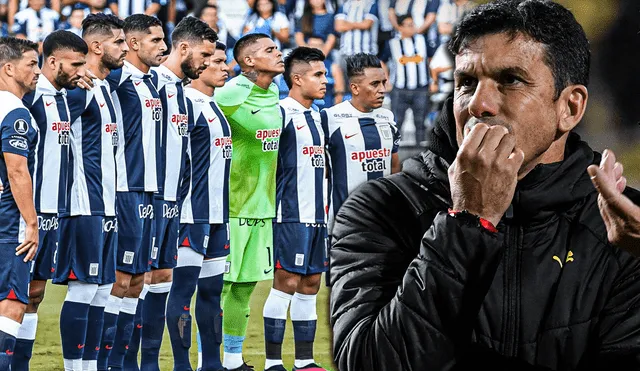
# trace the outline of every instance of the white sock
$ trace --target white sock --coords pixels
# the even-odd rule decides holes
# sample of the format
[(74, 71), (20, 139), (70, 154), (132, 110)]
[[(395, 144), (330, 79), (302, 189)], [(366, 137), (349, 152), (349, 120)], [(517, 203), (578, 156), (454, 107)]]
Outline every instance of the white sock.
[(224, 352), (223, 363), (223, 367), (230, 370), (240, 367), (244, 363), (242, 355), (242, 353), (230, 353)]
[(18, 336), (21, 325), (19, 322), (13, 320), (13, 319), (6, 317), (0, 316), (0, 331), (1, 331), (15, 338)]
[(119, 314), (123, 299), (116, 296), (110, 295), (105, 306), (105, 313), (108, 313), (117, 315)]
[(140, 299), (136, 298), (130, 298), (126, 297), (122, 299), (122, 303), (120, 308), (120, 312), (126, 313), (128, 314), (135, 315), (137, 308), (138, 300)]
[[(278, 290), (274, 288), (272, 288), (263, 308), (263, 318), (282, 319), (286, 320), (287, 316), (287, 312), (293, 296), (284, 292)], [(265, 361), (265, 369), (278, 365), (283, 365), (282, 359), (273, 359), (267, 358)]]
[(97, 360), (83, 360), (82, 363), (82, 370), (85, 371), (97, 371)]
[[(291, 304), (290, 314), (292, 321), (317, 321), (317, 316), (316, 304), (317, 302), (317, 295), (309, 295), (301, 294), (296, 292), (293, 296)], [(294, 366), (297, 368), (301, 368), (306, 366), (315, 362), (313, 358), (309, 359), (296, 359), (294, 361)]]
[(64, 370), (67, 371), (82, 371), (83, 364), (82, 359), (76, 359), (72, 360), (64, 359)]
[(38, 320), (38, 313), (25, 313), (23, 319), (21, 326), (18, 332), (17, 339), (31, 340), (35, 340), (37, 328)]

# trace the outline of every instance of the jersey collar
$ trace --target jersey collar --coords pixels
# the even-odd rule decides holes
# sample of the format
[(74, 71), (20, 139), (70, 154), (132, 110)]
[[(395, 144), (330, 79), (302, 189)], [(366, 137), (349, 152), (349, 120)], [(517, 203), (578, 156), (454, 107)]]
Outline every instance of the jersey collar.
[(149, 73), (146, 74), (129, 62), (125, 60), (124, 63), (124, 67), (129, 74), (131, 74), (131, 77), (135, 79), (149, 79), (153, 76)]
[(42, 93), (42, 95), (52, 96), (61, 95), (66, 95), (66, 89), (62, 88), (61, 90), (57, 90), (52, 84), (44, 75), (40, 75), (38, 79), (37, 86), (38, 90)]
[(214, 96), (209, 96), (196, 89), (189, 85), (189, 86), (185, 87), (191, 92), (188, 94), (193, 94), (197, 96), (195, 98), (199, 97), (205, 100), (206, 101), (211, 101), (211, 102), (215, 101), (214, 98)]

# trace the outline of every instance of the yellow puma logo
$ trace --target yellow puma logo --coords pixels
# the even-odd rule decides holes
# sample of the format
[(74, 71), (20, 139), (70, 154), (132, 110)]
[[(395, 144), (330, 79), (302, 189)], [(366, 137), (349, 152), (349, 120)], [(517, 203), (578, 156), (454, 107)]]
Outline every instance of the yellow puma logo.
[[(573, 252), (571, 251), (569, 251), (565, 260), (565, 264), (569, 262), (570, 262), (574, 261)], [(561, 268), (563, 267), (563, 264), (561, 260), (558, 256), (554, 255), (553, 258), (553, 260), (557, 261)]]

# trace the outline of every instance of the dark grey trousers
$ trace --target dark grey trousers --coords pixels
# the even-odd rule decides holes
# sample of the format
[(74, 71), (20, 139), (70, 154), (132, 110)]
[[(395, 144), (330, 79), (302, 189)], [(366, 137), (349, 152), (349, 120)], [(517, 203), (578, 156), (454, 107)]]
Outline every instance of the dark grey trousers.
[(412, 109), (414, 119), (416, 142), (418, 144), (425, 139), (425, 122), (429, 109), (430, 104), (428, 88), (427, 87), (413, 90), (394, 88), (391, 92), (391, 108), (397, 124), (398, 130), (401, 130), (402, 124), (404, 123), (406, 111), (410, 108)]

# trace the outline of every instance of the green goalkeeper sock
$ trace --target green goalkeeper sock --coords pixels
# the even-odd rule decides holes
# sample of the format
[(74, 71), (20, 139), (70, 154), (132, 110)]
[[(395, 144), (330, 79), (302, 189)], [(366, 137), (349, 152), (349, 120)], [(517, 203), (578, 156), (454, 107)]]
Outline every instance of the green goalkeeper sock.
[(245, 336), (248, 324), (250, 311), (250, 301), (251, 295), (256, 286), (256, 282), (248, 283), (234, 283), (225, 281), (223, 291), (223, 332), (225, 335), (240, 336)]

